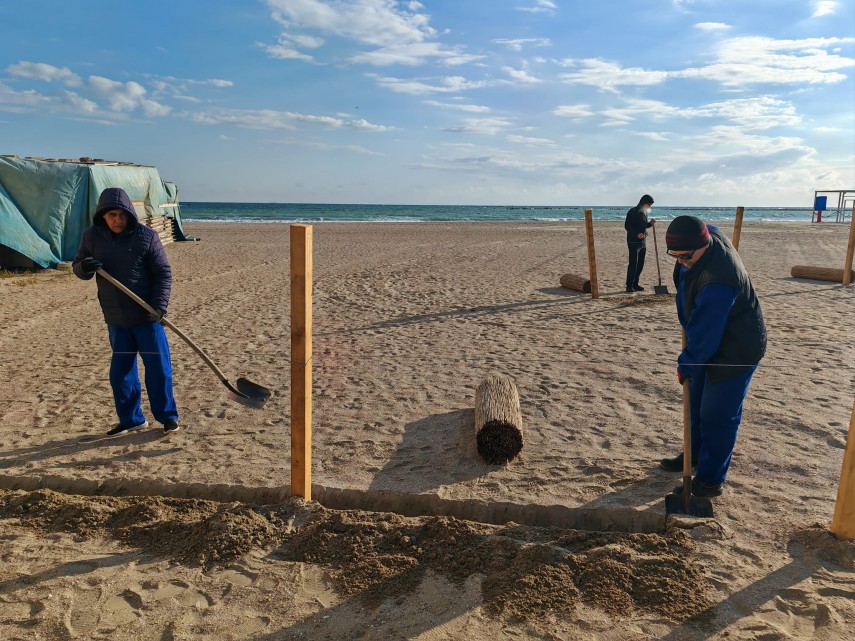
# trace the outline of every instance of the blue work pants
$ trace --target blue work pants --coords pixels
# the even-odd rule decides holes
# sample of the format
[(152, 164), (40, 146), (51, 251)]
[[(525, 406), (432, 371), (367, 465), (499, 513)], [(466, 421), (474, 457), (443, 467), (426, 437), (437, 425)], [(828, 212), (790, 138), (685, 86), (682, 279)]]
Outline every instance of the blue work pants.
[(108, 326), (110, 342), (113, 351), (110, 369), (110, 379), (119, 423), (123, 425), (135, 425), (146, 421), (141, 406), (141, 385), (137, 364), (137, 353), (142, 357), (145, 373), (145, 384), (151, 410), (155, 419), (162, 423), (170, 419), (178, 420), (178, 412), (173, 393), (173, 374), (169, 347), (164, 328), (160, 323), (149, 323), (128, 327)]
[(756, 369), (756, 366), (746, 369), (740, 369), (738, 374), (717, 382), (710, 381), (707, 374), (690, 379), (689, 383), (692, 439), (692, 457), (697, 457), (696, 478), (704, 483), (719, 484), (725, 481), (736, 441), (743, 410), (743, 403), (752, 377)]

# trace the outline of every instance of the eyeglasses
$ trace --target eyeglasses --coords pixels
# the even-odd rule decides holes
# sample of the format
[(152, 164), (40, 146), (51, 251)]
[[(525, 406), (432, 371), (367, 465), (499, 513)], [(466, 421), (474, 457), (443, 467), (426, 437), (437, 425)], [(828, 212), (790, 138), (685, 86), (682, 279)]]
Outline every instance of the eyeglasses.
[(666, 254), (677, 260), (682, 260), (686, 261), (691, 260), (694, 254), (698, 250), (693, 250), (689, 252), (685, 253), (675, 253), (670, 250), (666, 250)]

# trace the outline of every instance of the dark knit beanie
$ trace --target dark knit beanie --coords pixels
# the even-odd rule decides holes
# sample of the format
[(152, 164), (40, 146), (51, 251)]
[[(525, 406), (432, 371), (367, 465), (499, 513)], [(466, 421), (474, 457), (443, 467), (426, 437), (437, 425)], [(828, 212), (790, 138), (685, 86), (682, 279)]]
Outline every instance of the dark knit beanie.
[(675, 251), (686, 251), (699, 249), (708, 245), (710, 241), (710, 236), (707, 227), (703, 221), (696, 217), (683, 215), (676, 218), (669, 224), (666, 233), (666, 245), (668, 250)]

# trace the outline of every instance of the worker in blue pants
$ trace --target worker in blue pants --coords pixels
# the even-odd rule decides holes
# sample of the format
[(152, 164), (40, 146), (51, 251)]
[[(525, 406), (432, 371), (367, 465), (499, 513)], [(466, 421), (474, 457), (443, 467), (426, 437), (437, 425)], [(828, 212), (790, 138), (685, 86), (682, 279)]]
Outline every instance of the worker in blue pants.
[[(760, 304), (743, 263), (728, 239), (716, 228), (693, 216), (679, 216), (670, 223), (666, 235), (667, 253), (677, 261), (674, 272), (678, 318), (685, 334), (686, 343), (677, 360), (677, 377), (679, 382), (689, 381), (692, 435), (692, 465), (697, 468), (691, 490), (695, 496), (713, 497), (721, 494), (733, 452), (742, 415), (742, 406), (752, 377), (766, 350), (766, 328)], [(660, 466), (669, 471), (682, 471), (683, 455), (660, 460)], [(683, 492), (681, 485), (674, 491)]]
[(127, 327), (108, 325), (108, 333), (113, 354), (110, 366), (110, 381), (120, 425), (139, 425), (146, 420), (141, 408), (141, 386), (137, 364), (137, 352), (141, 356), (144, 365), (145, 385), (154, 418), (164, 424), (177, 418), (178, 412), (173, 393), (172, 367), (169, 346), (163, 325), (159, 323), (148, 323)]
[[(757, 366), (746, 369), (740, 369), (739, 373), (718, 382), (711, 382), (706, 374), (692, 378), (689, 383), (692, 437), (692, 458), (697, 461), (696, 478), (704, 486), (720, 486), (724, 483), (736, 441), (738, 429), (742, 418), (743, 404), (752, 377)], [(682, 469), (682, 457), (679, 463)]]

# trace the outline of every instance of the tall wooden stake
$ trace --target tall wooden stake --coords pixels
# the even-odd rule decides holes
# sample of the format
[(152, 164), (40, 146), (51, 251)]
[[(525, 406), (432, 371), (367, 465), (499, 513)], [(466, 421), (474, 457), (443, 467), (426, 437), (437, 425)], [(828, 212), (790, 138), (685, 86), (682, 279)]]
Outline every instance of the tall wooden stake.
[(291, 482), (290, 486), (291, 496), (300, 496), (307, 501), (311, 500), (312, 390), (312, 225), (292, 224), (290, 228), (291, 292)]
[(832, 533), (839, 539), (850, 540), (855, 540), (855, 403), (854, 401), (839, 484), (836, 505), (831, 528)]
[(851, 273), (853, 266), (853, 255), (855, 255), (855, 205), (853, 205), (852, 215), (850, 221), (850, 226), (848, 244), (844, 267), (844, 271), (842, 283), (844, 285), (849, 285), (851, 282)]
[(732, 244), (734, 248), (738, 251), (739, 244), (741, 233), (742, 222), (743, 222), (744, 207), (738, 206), (736, 212), (736, 216), (732, 240)]
[(599, 298), (594, 239), (593, 232), (592, 209), (585, 209), (585, 224), (587, 243), (587, 248), (589, 267), (589, 276), (591, 287), (591, 296), (593, 300)]

